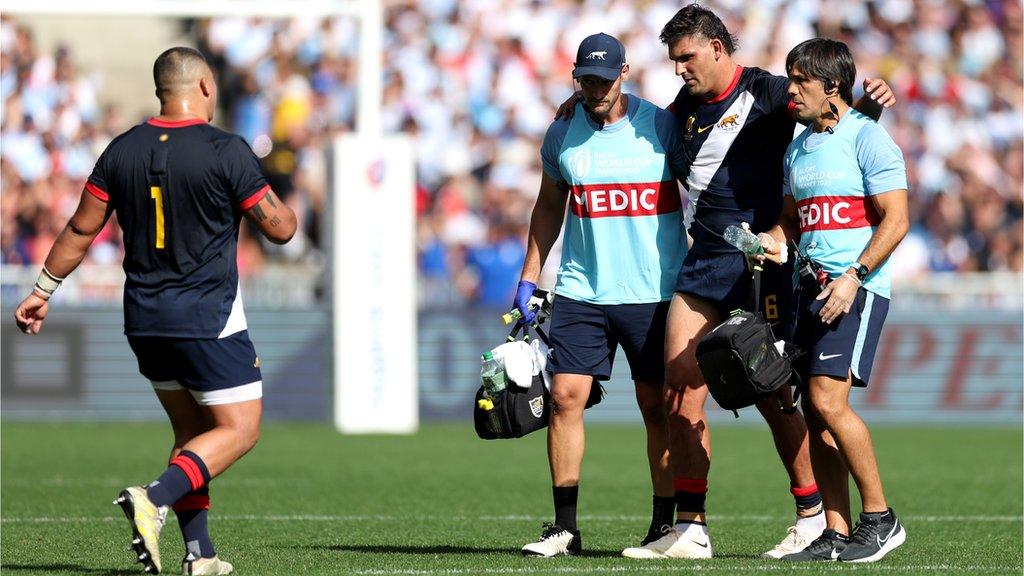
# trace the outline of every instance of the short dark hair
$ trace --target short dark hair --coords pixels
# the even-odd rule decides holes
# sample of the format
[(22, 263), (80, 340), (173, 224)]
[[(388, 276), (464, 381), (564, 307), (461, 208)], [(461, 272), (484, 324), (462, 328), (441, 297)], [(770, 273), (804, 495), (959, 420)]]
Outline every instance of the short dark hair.
[(840, 96), (847, 104), (852, 106), (852, 89), (856, 76), (856, 67), (851, 53), (847, 45), (841, 41), (825, 38), (814, 38), (800, 43), (789, 52), (786, 59), (786, 71), (789, 75), (795, 67), (799, 67), (800, 71), (809, 77), (820, 80), (824, 83), (826, 92), (833, 87), (837, 88)]
[(162, 100), (166, 96), (182, 90), (196, 77), (197, 73), (205, 72), (209, 67), (206, 59), (198, 50), (188, 47), (174, 47), (165, 51), (156, 59), (153, 69), (153, 73), (157, 96)]
[(694, 3), (679, 10), (663, 28), (658, 39), (664, 44), (669, 45), (682, 38), (699, 34), (710, 40), (715, 39), (720, 40), (727, 54), (731, 54), (735, 51), (737, 44), (736, 38), (731, 34), (718, 16), (714, 12)]

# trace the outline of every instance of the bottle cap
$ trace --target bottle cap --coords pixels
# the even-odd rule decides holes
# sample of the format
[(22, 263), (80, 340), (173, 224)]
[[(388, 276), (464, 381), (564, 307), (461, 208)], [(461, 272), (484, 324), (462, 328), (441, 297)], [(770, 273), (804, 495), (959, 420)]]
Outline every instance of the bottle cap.
[(493, 355), (492, 351), (488, 350), (483, 353), (482, 358), (482, 359), (486, 361), (491, 360), (493, 359)]

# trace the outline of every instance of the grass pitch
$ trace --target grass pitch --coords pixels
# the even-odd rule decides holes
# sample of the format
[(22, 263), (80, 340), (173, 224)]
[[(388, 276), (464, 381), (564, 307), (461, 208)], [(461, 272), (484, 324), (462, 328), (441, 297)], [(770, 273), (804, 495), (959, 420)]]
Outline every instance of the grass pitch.
[[(638, 542), (649, 522), (650, 494), (642, 426), (590, 426), (579, 507), (584, 557), (548, 559), (521, 558), (518, 547), (534, 539), (552, 514), (543, 432), (519, 441), (479, 441), (469, 425), (429, 425), (412, 437), (343, 437), (324, 425), (269, 424), (257, 449), (212, 484), (211, 532), (220, 556), (234, 563), (239, 576), (282, 574), (426, 575), (645, 574), (692, 573), (1021, 574), (1024, 569), (1022, 502), (1022, 434), (1020, 429), (874, 427), (873, 432), (887, 495), (908, 530), (908, 543), (875, 565), (783, 565), (757, 557), (781, 538), (793, 514), (788, 484), (765, 427), (715, 427), (715, 451), (708, 502), (716, 558), (711, 561), (633, 561), (619, 557), (620, 549)], [(135, 424), (4, 423), (0, 451), (0, 571), (12, 574), (128, 575), (141, 573), (127, 549), (129, 533), (125, 519), (111, 502), (123, 486), (150, 481), (161, 472), (171, 436), (168, 425)], [(161, 544), (165, 573), (177, 573), (183, 547), (175, 520), (168, 521)]]

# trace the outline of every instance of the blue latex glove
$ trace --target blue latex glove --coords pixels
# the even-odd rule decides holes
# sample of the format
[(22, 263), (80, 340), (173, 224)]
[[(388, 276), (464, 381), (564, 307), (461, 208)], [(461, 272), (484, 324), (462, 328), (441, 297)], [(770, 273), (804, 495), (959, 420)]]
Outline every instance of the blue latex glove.
[(531, 323), (536, 318), (536, 311), (529, 308), (529, 303), (537, 287), (535, 283), (529, 281), (521, 280), (518, 284), (514, 300), (514, 307), (519, 311), (522, 316), (516, 324), (519, 325)]

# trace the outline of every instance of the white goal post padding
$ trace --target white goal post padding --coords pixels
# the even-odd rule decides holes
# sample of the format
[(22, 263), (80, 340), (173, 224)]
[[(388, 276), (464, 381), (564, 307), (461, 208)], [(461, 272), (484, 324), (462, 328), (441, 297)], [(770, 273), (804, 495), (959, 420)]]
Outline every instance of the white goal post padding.
[(333, 144), (332, 212), (333, 244), (333, 335), (335, 423), (338, 430), (345, 433), (412, 433), (418, 429), (418, 394), (416, 340), (415, 185), (411, 141), (405, 136), (374, 138), (355, 135), (338, 137)]

